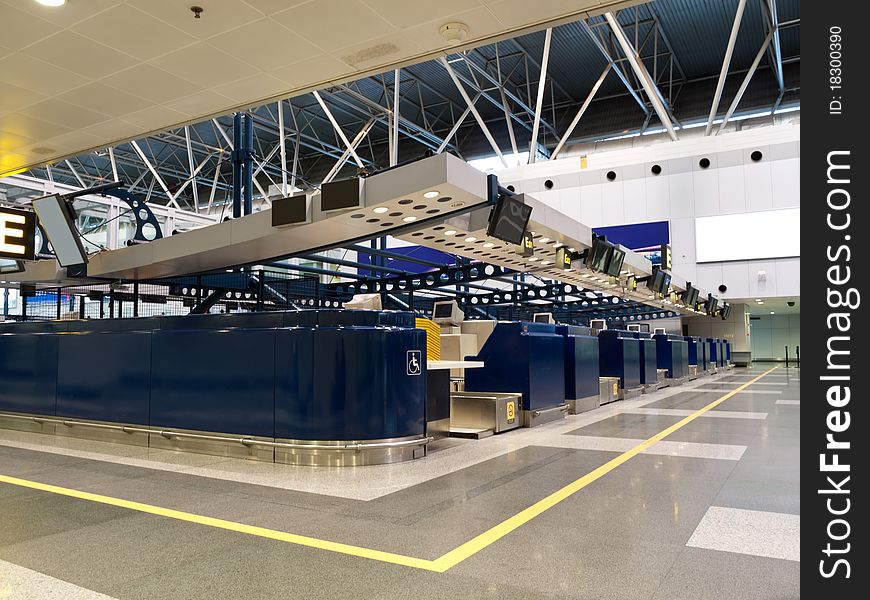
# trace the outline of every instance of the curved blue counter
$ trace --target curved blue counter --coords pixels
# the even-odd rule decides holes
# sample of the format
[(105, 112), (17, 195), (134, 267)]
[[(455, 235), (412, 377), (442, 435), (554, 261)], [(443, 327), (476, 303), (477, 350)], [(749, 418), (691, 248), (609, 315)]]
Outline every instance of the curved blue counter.
[[(135, 425), (294, 440), (359, 441), (402, 438), (425, 435), (426, 373), (426, 332), (415, 328), (413, 313), (337, 310), (310, 311), (36, 323), (0, 324), (0, 411)], [(412, 352), (423, 365), (419, 373), (410, 374), (407, 364)]]

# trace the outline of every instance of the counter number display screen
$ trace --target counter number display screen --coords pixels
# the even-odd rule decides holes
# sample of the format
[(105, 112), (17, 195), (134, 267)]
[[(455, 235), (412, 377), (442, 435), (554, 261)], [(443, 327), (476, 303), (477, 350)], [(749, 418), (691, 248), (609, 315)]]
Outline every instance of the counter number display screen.
[(626, 254), (624, 251), (615, 247), (611, 251), (609, 260), (607, 264), (606, 271), (607, 274), (614, 277), (619, 277), (624, 261)]

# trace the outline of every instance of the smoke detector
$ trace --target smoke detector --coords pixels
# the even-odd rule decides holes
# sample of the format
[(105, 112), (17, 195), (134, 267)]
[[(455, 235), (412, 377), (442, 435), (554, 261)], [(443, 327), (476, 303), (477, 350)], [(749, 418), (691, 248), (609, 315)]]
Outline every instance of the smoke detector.
[(439, 29), (440, 35), (447, 41), (450, 46), (456, 46), (462, 43), (467, 38), (468, 32), (468, 27), (466, 24), (459, 22), (449, 22), (442, 25)]

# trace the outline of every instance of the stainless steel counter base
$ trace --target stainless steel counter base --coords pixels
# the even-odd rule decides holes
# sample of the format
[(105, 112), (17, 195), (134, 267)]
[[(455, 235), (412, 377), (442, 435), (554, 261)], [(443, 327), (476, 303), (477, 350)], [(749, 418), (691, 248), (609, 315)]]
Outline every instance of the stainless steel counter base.
[(352, 441), (327, 441), (283, 440), (266, 437), (199, 431), (145, 427), (138, 425), (114, 423), (17, 413), (0, 413), (0, 428), (47, 434), (178, 451), (296, 465), (323, 466), (357, 466), (398, 462), (426, 456), (426, 446), (433, 438), (426, 436), (414, 436), (401, 438)]
[(666, 381), (669, 386), (677, 386), (681, 385), (685, 383), (689, 380), (689, 376), (684, 376), (677, 378), (667, 378)]
[(620, 399), (619, 392), (619, 378), (615, 377), (599, 377), (599, 404), (603, 405)]
[(426, 456), (426, 445), (431, 438), (413, 436), (409, 437), (375, 440), (353, 441), (317, 441), (277, 439), (275, 443), (299, 447), (274, 446), (274, 461), (280, 464), (322, 467), (348, 467), (384, 464), (407, 461)]
[(523, 410), (523, 427), (532, 427), (553, 421), (565, 418), (569, 409), (568, 403), (566, 403), (545, 409), (529, 410)]
[(698, 365), (689, 365), (688, 368), (689, 373), (688, 378), (691, 381), (697, 379), (699, 375), (699, 372)]
[(567, 400), (568, 408), (568, 413), (573, 415), (592, 410), (600, 406), (600, 395), (596, 396), (590, 396), (578, 399)]
[(642, 386), (632, 388), (619, 388), (619, 398), (622, 400), (628, 400), (639, 397), (643, 392)]
[(431, 437), (438, 439), (448, 437), (450, 433), (451, 420), (448, 416), (448, 418), (427, 422), (426, 433)]

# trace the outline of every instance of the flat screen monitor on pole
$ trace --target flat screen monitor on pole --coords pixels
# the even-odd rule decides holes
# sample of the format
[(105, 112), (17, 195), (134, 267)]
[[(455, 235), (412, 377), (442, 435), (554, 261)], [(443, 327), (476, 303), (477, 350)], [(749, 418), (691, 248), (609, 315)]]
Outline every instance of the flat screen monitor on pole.
[(614, 248), (602, 238), (594, 238), (591, 248), (587, 256), (587, 265), (591, 270), (602, 273), (606, 272), (606, 268), (611, 254)]
[(662, 295), (667, 295), (670, 287), (671, 279), (671, 274), (666, 272), (661, 272), (663, 273), (661, 285), (659, 291)]
[(82, 245), (79, 233), (75, 225), (75, 216), (69, 203), (58, 195), (52, 195), (46, 197), (33, 200), (32, 205), (47, 236), (60, 266), (64, 267), (79, 266), (87, 263), (87, 255)]
[(718, 299), (711, 295), (713, 294), (708, 294), (707, 300), (705, 304), (705, 311), (709, 316), (713, 316), (717, 309), (718, 303)]
[(619, 277), (621, 272), (626, 254), (621, 248), (613, 247), (607, 264), (606, 271), (607, 275), (614, 277)]
[(487, 230), (487, 235), (515, 245), (520, 245), (523, 241), (523, 237), (526, 231), (532, 208), (514, 197), (503, 195), (498, 200), (490, 215)]
[(660, 269), (654, 266), (652, 275), (647, 279), (646, 285), (652, 292), (659, 293), (663, 283), (664, 277), (664, 272)]

